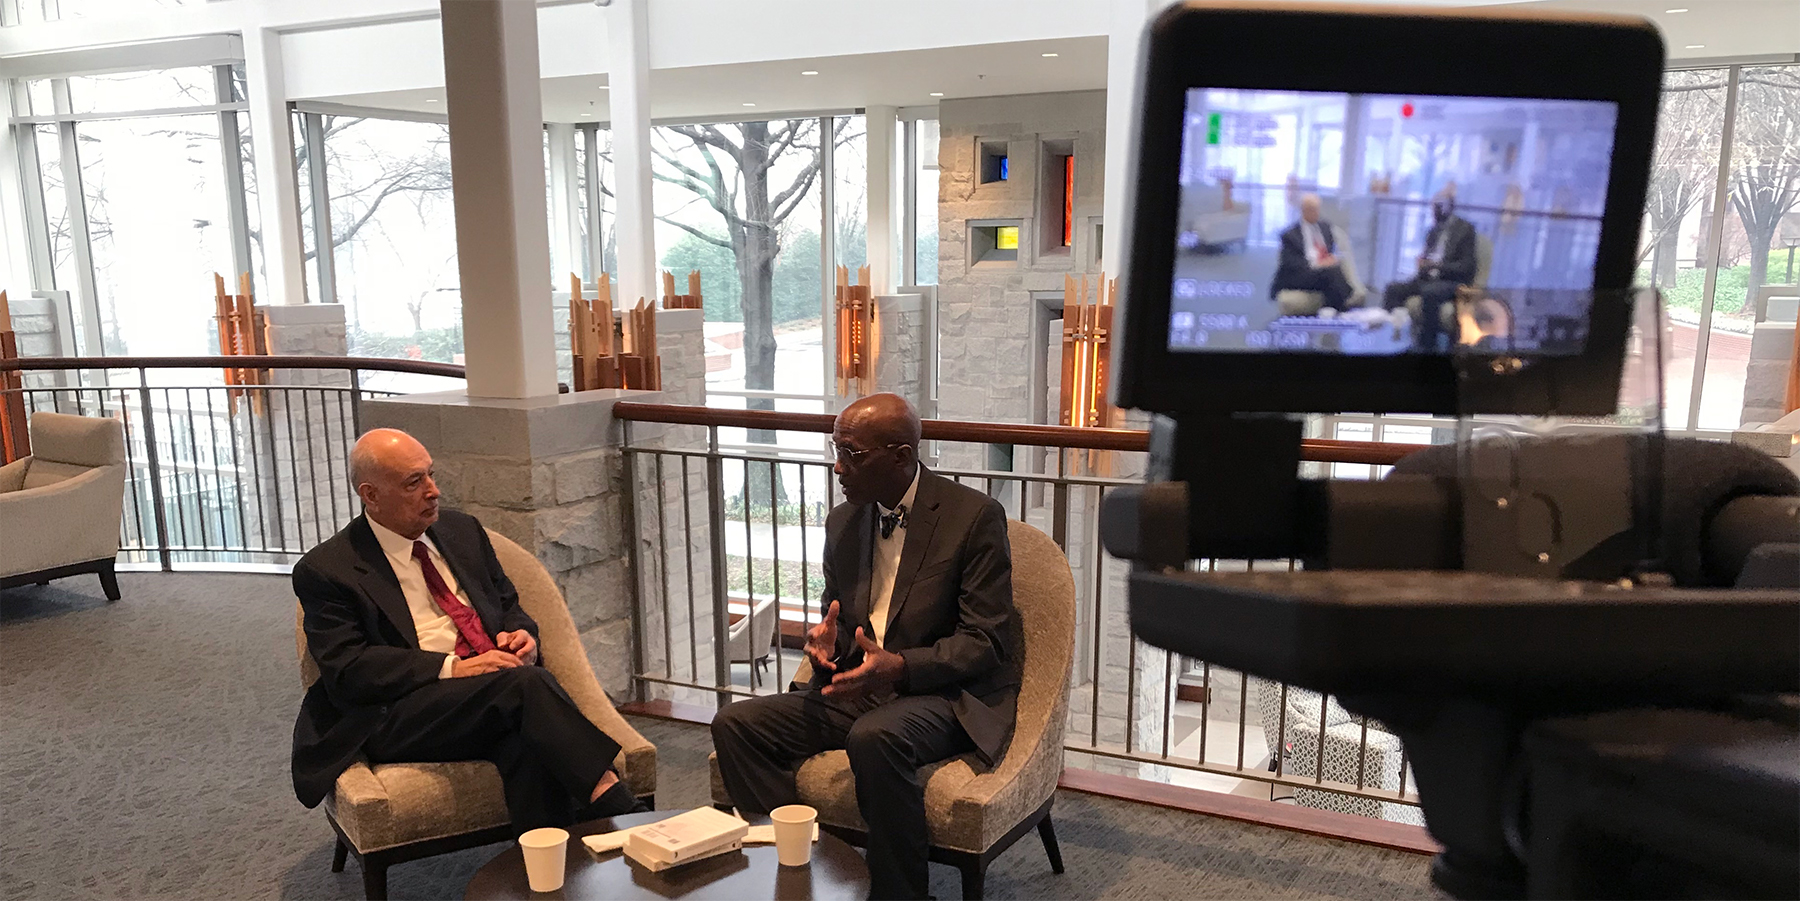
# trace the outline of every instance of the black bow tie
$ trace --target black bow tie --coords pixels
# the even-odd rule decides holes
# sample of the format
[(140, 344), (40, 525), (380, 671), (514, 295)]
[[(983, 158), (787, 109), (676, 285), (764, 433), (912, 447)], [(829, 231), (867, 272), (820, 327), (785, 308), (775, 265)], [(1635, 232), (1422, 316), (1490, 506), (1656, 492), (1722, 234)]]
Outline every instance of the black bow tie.
[(905, 527), (907, 522), (907, 515), (908, 511), (906, 505), (902, 504), (891, 512), (882, 516), (880, 520), (880, 531), (882, 540), (889, 539), (896, 527)]

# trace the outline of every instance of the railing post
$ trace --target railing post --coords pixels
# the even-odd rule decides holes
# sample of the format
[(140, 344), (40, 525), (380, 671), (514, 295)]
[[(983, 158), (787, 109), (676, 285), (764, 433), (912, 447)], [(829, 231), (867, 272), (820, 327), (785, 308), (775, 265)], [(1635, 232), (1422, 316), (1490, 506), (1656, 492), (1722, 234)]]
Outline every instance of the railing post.
[(723, 489), (723, 463), (719, 447), (718, 426), (710, 426), (709, 431), (707, 461), (708, 481), (709, 535), (711, 544), (713, 599), (713, 641), (715, 684), (718, 688), (718, 706), (722, 708), (732, 702), (732, 694), (725, 689), (730, 679), (730, 664), (726, 647), (728, 624), (728, 562), (726, 550), (725, 515)]
[(361, 435), (361, 407), (360, 370), (352, 367), (349, 371), (350, 379), (350, 400), (353, 440)]
[(166, 523), (164, 496), (160, 479), (159, 457), (153, 411), (147, 377), (147, 368), (138, 367), (140, 408), (144, 419), (144, 430), (153, 505), (153, 511), (157, 534), (157, 547), (161, 568), (165, 572), (172, 571), (172, 556), (169, 545)]
[(621, 450), (623, 479), (622, 515), (625, 525), (628, 567), (631, 574), (628, 584), (633, 643), (632, 647), (633, 667), (631, 689), (634, 700), (641, 702), (646, 700), (645, 684), (638, 678), (647, 671), (644, 626), (645, 620), (642, 609), (642, 581), (644, 577), (638, 546), (642, 532), (636, 512), (637, 481), (635, 475), (635, 454), (632, 447), (632, 422), (623, 420)]

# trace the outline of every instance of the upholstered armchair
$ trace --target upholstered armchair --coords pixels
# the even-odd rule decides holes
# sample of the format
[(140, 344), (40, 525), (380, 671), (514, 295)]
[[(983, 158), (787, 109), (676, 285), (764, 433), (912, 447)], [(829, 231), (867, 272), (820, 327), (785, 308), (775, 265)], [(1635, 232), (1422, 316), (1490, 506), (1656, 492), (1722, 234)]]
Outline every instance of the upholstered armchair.
[[(1269, 764), (1272, 771), (1280, 754), (1283, 775), (1313, 778), (1322, 769), (1324, 779), (1348, 785), (1359, 784), (1358, 765), (1362, 768), (1360, 784), (1369, 789), (1400, 790), (1404, 755), (1400, 740), (1380, 722), (1355, 716), (1341, 706), (1337, 700), (1311, 690), (1289, 686), (1253, 676), (1247, 680), (1255, 697), (1271, 756)], [(1294, 787), (1292, 792), (1295, 805), (1423, 826), (1422, 812), (1418, 806), (1350, 796), (1331, 791)]]
[(780, 617), (775, 598), (771, 596), (755, 602), (748, 615), (730, 625), (726, 643), (730, 663), (748, 663), (753, 687), (760, 686), (763, 672), (768, 668), (775, 632)]
[(0, 541), (0, 589), (85, 573), (97, 573), (108, 601), (120, 598), (114, 567), (119, 548), (126, 465), (123, 427), (119, 420), (37, 411), (31, 416), (29, 428), (33, 454), (0, 468), (0, 521), (7, 524), (5, 541)]
[[(1476, 252), (1477, 268), (1469, 287), (1485, 289), (1492, 269), (1494, 246), (1492, 240), (1477, 232), (1476, 239)], [(1458, 328), (1455, 317), (1455, 302), (1445, 302), (1439, 305), (1438, 313), (1442, 332), (1454, 336), (1458, 334)], [(1413, 295), (1406, 299), (1406, 308), (1413, 322), (1419, 322), (1422, 312), (1423, 301), (1421, 295)]]
[[(1014, 732), (1001, 760), (991, 769), (984, 769), (975, 754), (962, 755), (922, 768), (931, 860), (955, 866), (961, 871), (964, 898), (983, 898), (985, 872), (990, 863), (1027, 832), (1036, 828), (1055, 873), (1064, 872), (1051, 818), (1051, 807), (1063, 766), (1063, 749), (1074, 648), (1075, 587), (1065, 554), (1044, 532), (1022, 522), (1009, 521), (1015, 605), (1021, 618), (1025, 643), (1022, 680)], [(865, 844), (867, 828), (859, 812), (846, 751), (836, 750), (813, 756), (799, 767), (797, 782), (801, 801), (817, 809), (821, 825), (854, 844)], [(729, 810), (732, 804), (718, 771), (716, 752), (711, 758), (712, 795), (716, 805)], [(804, 662), (794, 681), (805, 682), (810, 676)]]
[[(485, 760), (435, 763), (354, 764), (339, 777), (334, 792), (323, 800), (326, 817), (338, 837), (331, 870), (340, 873), (349, 854), (354, 854), (362, 866), (366, 896), (371, 899), (386, 898), (386, 869), (395, 864), (514, 838), (498, 769)], [(522, 607), (538, 624), (542, 660), (582, 712), (622, 748), (615, 764), (624, 783), (645, 802), (653, 805), (656, 786), (656, 749), (617, 712), (596, 679), (562, 595), (542, 563), (516, 543), (490, 530), (489, 536), (503, 570), (516, 587)], [(303, 689), (318, 678), (318, 670), (308, 651), (301, 616), (297, 605), (296, 634)]]

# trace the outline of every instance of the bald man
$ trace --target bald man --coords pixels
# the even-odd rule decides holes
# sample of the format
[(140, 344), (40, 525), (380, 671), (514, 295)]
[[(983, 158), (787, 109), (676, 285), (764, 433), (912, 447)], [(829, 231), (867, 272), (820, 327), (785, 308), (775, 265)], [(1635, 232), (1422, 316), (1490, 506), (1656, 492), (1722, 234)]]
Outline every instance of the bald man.
[(797, 801), (796, 767), (807, 758), (825, 750), (847, 750), (863, 820), (868, 824), (868, 861), (874, 898), (927, 898), (927, 831), (920, 766), (971, 751), (990, 766), (1000, 758), (1013, 728), (1024, 640), (1012, 597), (1010, 549), (1004, 510), (991, 497), (929, 472), (919, 463), (920, 419), (909, 403), (894, 394), (880, 394), (854, 402), (836, 417), (833, 434), (836, 473), (846, 500), (828, 514), (823, 562), (827, 611), (805, 640), (810, 677), (787, 693), (738, 701), (718, 712), (712, 727), (723, 782), (737, 808), (757, 815)]
[(353, 449), (349, 470), (365, 512), (302, 558), (291, 577), (302, 608), (308, 649), (321, 674), (304, 699), (294, 732), (292, 774), (297, 797), (310, 808), (332, 791), (338, 776), (359, 756), (373, 763), (487, 759), (499, 768), (514, 830), (559, 826), (640, 808), (611, 766), (621, 747), (586, 718), (540, 661), (536, 623), (524, 610), (479, 521), (458, 511), (440, 508), (430, 453), (401, 430), (377, 429), (362, 436)]
[(1343, 269), (1342, 261), (1338, 254), (1340, 241), (1334, 227), (1321, 218), (1322, 199), (1316, 194), (1306, 194), (1301, 199), (1301, 219), (1281, 233), (1277, 269), (1270, 286), (1270, 297), (1275, 298), (1283, 289), (1318, 292), (1324, 297), (1322, 306), (1341, 311), (1356, 292)]

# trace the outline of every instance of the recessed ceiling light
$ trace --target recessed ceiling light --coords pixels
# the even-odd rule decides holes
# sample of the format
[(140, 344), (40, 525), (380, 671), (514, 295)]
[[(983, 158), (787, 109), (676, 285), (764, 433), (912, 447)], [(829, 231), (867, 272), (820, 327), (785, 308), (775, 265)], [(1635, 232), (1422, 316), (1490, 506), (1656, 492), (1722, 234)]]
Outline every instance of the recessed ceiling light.
[(1699, 49), (1703, 49), (1707, 45), (1701, 44), (1691, 44), (1687, 45), (1686, 44), (1684, 49), (1693, 50)]
[(602, 91), (609, 90), (611, 86), (604, 84), (597, 86), (597, 89)]
[(1687, 8), (1672, 8), (1664, 10), (1666, 14), (1677, 14), (1686, 13), (1690, 10)]
[(746, 102), (741, 104), (744, 107), (755, 107), (757, 104), (750, 102)]
[(1059, 54), (1054, 52), (1047, 52), (1041, 54), (1042, 57), (1047, 58), (1054, 58), (1059, 56)]
[(943, 92), (930, 92), (929, 96), (936, 97), (940, 97), (944, 96)]
[(816, 76), (820, 73), (816, 70), (803, 70), (800, 74), (804, 76)]
[(578, 115), (581, 117), (590, 117), (594, 114), (585, 112)]
[(431, 103), (436, 103), (441, 102), (437, 99), (433, 98), (427, 98), (424, 102)]

